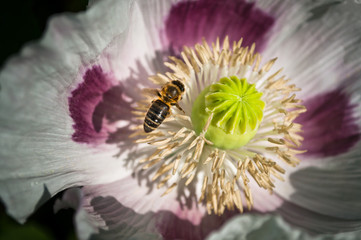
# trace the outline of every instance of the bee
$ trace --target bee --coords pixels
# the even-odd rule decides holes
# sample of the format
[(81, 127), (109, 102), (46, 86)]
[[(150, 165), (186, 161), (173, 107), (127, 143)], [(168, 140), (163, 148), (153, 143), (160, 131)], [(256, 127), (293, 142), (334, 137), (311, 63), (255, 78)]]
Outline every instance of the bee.
[(144, 132), (148, 133), (153, 131), (160, 126), (164, 119), (170, 115), (170, 110), (171, 106), (176, 106), (180, 111), (184, 112), (178, 104), (178, 102), (182, 99), (182, 95), (185, 91), (184, 84), (178, 80), (174, 80), (162, 86), (161, 91), (157, 91), (158, 98), (152, 101), (152, 103), (146, 114), (144, 121)]

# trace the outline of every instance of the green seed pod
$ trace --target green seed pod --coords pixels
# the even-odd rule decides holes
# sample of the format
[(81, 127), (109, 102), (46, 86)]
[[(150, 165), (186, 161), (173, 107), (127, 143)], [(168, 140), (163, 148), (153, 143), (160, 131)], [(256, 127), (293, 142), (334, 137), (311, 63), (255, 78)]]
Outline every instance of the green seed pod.
[(217, 147), (223, 149), (234, 149), (245, 145), (253, 138), (257, 131), (260, 123), (262, 121), (265, 104), (261, 99), (262, 93), (257, 91), (254, 84), (249, 84), (244, 77), (241, 81), (235, 76), (228, 78), (224, 77), (218, 82), (204, 89), (199, 95), (193, 105), (191, 119), (196, 133), (200, 134), (210, 116), (213, 112), (213, 117), (210, 125), (206, 133), (205, 137)]

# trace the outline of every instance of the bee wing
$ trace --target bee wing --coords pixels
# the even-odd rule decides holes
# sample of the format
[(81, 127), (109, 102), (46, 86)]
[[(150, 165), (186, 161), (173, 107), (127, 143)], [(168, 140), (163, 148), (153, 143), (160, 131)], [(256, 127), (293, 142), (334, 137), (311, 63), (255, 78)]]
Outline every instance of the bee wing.
[(146, 88), (142, 89), (142, 94), (146, 97), (154, 98), (155, 97), (159, 96), (159, 91), (156, 89), (149, 88)]
[(150, 76), (148, 79), (152, 81), (154, 83), (161, 86), (168, 83), (169, 81), (168, 77), (162, 74), (158, 73), (156, 74), (158, 75)]

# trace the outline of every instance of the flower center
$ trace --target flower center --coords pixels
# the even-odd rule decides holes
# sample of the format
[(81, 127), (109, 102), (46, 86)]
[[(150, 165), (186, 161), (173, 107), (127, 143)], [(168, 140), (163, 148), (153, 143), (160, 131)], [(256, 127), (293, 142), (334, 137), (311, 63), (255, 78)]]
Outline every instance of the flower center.
[(219, 40), (210, 46), (204, 41), (193, 48), (185, 47), (181, 59), (170, 57), (171, 61), (164, 64), (173, 71), (165, 74), (159, 74), (148, 78), (162, 89), (175, 81), (181, 82), (184, 87), (176, 101), (168, 102), (159, 90), (144, 90), (145, 100), (139, 103), (135, 113), (140, 119), (150, 121), (161, 120), (154, 124), (154, 131), (144, 132), (142, 123), (136, 127), (138, 131), (133, 135), (137, 137), (136, 143), (149, 143), (142, 150), (146, 156), (140, 162), (143, 169), (154, 173), (153, 182), (158, 184), (158, 188), (166, 186), (165, 195), (177, 187), (177, 199), (188, 197), (191, 202), (197, 196), (200, 204), (204, 204), (209, 213), (213, 212), (219, 215), (226, 209), (243, 211), (244, 204), (250, 209), (253, 204), (253, 200), (250, 188), (252, 184), (273, 193), (276, 179), (283, 180), (282, 175), (288, 166), (296, 166), (299, 161), (295, 155), (304, 152), (297, 150), (303, 140), (300, 135), (301, 125), (293, 122), (299, 114), (306, 111), (293, 92), (300, 90), (293, 85), (287, 84), (289, 80), (278, 76), (281, 71), (269, 72), (276, 59), (272, 59), (261, 67), (261, 55), (254, 53), (255, 47), (254, 43), (250, 48), (241, 46), (242, 40), (233, 43), (231, 48), (227, 37), (221, 46)]
[(210, 116), (213, 112), (213, 118), (205, 136), (209, 141), (213, 142), (214, 146), (223, 149), (234, 149), (245, 145), (254, 137), (258, 129), (260, 123), (263, 117), (263, 111), (265, 104), (261, 99), (262, 93), (257, 91), (254, 84), (249, 84), (245, 78), (240, 79), (235, 76), (229, 78), (225, 77), (221, 78), (219, 82), (213, 84), (205, 88), (199, 95), (193, 105), (191, 118), (193, 126), (197, 134), (200, 134)]

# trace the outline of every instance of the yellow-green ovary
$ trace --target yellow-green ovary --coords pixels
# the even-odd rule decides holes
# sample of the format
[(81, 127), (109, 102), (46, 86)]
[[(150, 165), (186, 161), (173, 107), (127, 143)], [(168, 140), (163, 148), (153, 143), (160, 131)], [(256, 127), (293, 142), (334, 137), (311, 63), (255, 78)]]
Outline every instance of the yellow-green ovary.
[(265, 104), (261, 99), (262, 93), (257, 91), (254, 84), (249, 84), (245, 78), (240, 79), (235, 76), (221, 78), (220, 81), (205, 88), (199, 95), (193, 105), (191, 118), (194, 129), (198, 135), (201, 133), (211, 113), (214, 113), (213, 118), (205, 136), (209, 140), (214, 143), (215, 147), (222, 149), (234, 149), (245, 145), (254, 137), (262, 120)]

